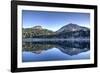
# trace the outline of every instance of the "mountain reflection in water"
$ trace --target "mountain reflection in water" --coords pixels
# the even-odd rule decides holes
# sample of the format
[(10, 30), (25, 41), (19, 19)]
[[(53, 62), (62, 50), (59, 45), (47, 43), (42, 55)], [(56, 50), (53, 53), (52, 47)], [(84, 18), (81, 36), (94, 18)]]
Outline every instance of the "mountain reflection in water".
[(77, 42), (73, 41), (69, 42), (71, 41), (63, 41), (61, 42), (23, 42), (23, 47), (22, 45), (23, 49), (22, 60), (23, 62), (27, 62), (42, 61), (48, 61), (63, 60), (68, 60), (83, 59), (89, 59), (90, 57), (89, 51), (90, 49), (90, 42), (88, 41), (80, 41), (82, 42), (76, 41)]

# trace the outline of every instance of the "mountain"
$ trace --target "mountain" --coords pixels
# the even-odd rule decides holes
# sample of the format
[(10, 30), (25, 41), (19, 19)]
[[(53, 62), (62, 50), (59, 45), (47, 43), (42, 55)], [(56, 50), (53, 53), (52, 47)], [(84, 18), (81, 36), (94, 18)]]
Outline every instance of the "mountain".
[(37, 29), (42, 30), (43, 29), (42, 26), (35, 26), (31, 29)]
[(42, 28), (41, 26), (34, 26), (36, 27), (28, 28), (23, 28), (23, 38), (38, 37), (40, 37), (46, 35), (50, 35), (54, 34), (54, 32), (50, 30)]
[(62, 27), (57, 31), (56, 32), (58, 37), (60, 38), (64, 37), (62, 38), (78, 38), (81, 37), (79, 38), (84, 37), (88, 37), (89, 39), (90, 35), (90, 29), (85, 27), (79, 26), (80, 25), (69, 23), (71, 24), (66, 25)]
[(44, 28), (41, 27), (43, 26), (35, 26), (31, 28), (23, 28), (23, 38), (89, 38), (90, 36), (90, 29), (82, 26), (78, 26), (80, 25), (69, 23), (71, 24), (68, 24), (62, 27), (58, 30), (55, 32), (52, 31)]
[(57, 33), (66, 32), (74, 31), (78, 31), (82, 30), (85, 31), (90, 30), (88, 28), (80, 26), (79, 25), (70, 23), (71, 24), (66, 25), (62, 27), (57, 31), (56, 30)]

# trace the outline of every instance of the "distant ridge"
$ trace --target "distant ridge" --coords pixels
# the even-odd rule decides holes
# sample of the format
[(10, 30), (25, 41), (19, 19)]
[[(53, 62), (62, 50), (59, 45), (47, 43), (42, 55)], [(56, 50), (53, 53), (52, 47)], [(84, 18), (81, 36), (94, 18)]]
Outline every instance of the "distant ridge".
[(51, 30), (46, 29), (41, 27), (43, 26), (37, 25), (39, 26), (35, 26), (31, 28), (23, 28), (23, 37), (26, 38), (68, 38), (75, 37), (73, 38), (84, 37), (88, 37), (89, 39), (90, 35), (90, 29), (89, 28), (77, 25), (77, 24), (70, 23), (66, 25), (60, 28), (60, 29), (55, 32), (54, 32)]

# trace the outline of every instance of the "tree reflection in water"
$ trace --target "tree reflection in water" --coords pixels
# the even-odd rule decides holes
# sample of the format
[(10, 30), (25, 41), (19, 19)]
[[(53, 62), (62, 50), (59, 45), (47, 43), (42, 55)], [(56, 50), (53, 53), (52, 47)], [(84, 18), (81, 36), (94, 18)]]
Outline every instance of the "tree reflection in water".
[(81, 42), (77, 41), (68, 41), (56, 42), (52, 41), (54, 42), (47, 41), (45, 42), (23, 42), (22, 48), (23, 46), (23, 51), (31, 52), (37, 54), (39, 54), (43, 52), (44, 51), (46, 51), (50, 49), (55, 48), (59, 49), (61, 52), (71, 56), (76, 55), (80, 53), (85, 52), (89, 50), (90, 50), (90, 42), (88, 41), (79, 41)]

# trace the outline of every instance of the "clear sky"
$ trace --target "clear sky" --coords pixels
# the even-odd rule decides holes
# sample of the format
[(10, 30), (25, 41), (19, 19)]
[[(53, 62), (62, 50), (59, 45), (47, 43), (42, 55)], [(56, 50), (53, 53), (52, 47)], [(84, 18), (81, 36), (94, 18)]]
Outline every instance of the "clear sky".
[(81, 26), (89, 27), (90, 25), (90, 14), (88, 13), (82, 13), (68, 12), (54, 12), (48, 11), (50, 12), (46, 11), (37, 11), (23, 10), (22, 13), (22, 20), (23, 28), (27, 28), (32, 27), (39, 25), (43, 27), (44, 28), (55, 31), (61, 28), (61, 27), (70, 23), (77, 24)]

